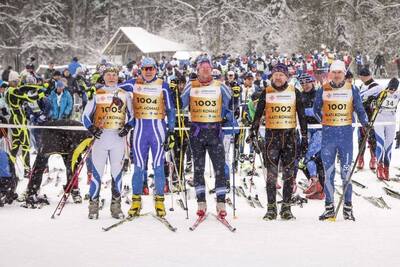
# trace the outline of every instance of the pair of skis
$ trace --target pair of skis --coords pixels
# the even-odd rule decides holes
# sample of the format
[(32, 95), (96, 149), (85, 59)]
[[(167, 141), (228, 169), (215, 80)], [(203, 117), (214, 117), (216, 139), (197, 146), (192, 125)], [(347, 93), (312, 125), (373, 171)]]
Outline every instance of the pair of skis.
[(106, 232), (123, 224), (145, 216), (150, 215), (158, 221), (165, 225), (170, 231), (175, 232), (177, 231), (177, 228), (172, 225), (165, 217), (160, 217), (152, 213), (148, 212), (149, 213), (145, 213), (138, 215), (140, 216), (129, 216), (107, 227), (103, 227), (102, 230)]
[[(225, 218), (217, 215), (213, 213), (211, 213), (213, 217), (214, 217), (228, 229), (229, 231), (234, 232), (236, 231), (236, 228), (231, 225)], [(198, 216), (197, 220), (195, 221), (193, 225), (189, 227), (190, 232), (191, 231), (194, 231), (200, 224), (206, 220), (209, 214), (210, 213), (207, 213), (201, 216)]]

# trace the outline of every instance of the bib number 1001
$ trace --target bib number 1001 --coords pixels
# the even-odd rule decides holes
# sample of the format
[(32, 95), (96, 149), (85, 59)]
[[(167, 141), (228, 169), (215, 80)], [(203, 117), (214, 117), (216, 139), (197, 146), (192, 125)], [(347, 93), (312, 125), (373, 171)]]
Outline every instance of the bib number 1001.
[(345, 110), (347, 108), (347, 104), (328, 104), (329, 111), (330, 110)]

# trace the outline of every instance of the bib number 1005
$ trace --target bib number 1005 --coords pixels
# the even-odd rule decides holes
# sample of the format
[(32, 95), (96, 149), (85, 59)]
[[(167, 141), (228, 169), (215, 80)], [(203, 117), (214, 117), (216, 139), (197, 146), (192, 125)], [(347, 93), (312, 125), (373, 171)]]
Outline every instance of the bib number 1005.
[(114, 106), (112, 107), (100, 107), (102, 108), (102, 112), (105, 113), (110, 112), (110, 111), (114, 113), (119, 112), (120, 112), (122, 111), (118, 109), (118, 108)]

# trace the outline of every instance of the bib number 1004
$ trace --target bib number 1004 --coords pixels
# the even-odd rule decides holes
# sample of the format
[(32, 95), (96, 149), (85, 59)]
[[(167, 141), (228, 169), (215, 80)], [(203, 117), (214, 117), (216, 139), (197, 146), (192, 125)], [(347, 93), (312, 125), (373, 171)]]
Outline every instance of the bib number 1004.
[(143, 103), (152, 104), (157, 104), (157, 99), (146, 98), (142, 97), (136, 97), (137, 103), (140, 103), (145, 104)]

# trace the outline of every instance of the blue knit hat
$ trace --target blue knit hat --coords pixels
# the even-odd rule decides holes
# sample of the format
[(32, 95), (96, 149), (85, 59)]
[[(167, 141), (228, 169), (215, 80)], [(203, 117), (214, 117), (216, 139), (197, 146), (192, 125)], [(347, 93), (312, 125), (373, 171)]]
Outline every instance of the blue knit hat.
[(276, 64), (273, 68), (271, 73), (274, 74), (276, 72), (280, 72), (284, 73), (287, 77), (289, 77), (289, 73), (288, 68), (285, 64), (281, 63), (277, 63), (279, 64)]
[(156, 63), (154, 59), (149, 57), (148, 58), (144, 58), (141, 63), (141, 68), (149, 67), (153, 67), (156, 68)]
[(315, 81), (314, 77), (308, 74), (308, 73), (305, 73), (301, 74), (298, 78), (299, 83), (302, 84), (310, 83)]

